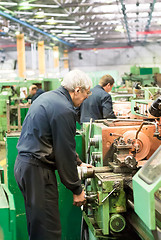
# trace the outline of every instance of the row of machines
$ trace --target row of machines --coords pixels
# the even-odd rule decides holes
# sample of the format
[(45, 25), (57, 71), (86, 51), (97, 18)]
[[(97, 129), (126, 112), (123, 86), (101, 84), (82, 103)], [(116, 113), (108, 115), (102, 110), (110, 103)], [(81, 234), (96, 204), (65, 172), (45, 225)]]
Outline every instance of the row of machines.
[(130, 74), (125, 74), (122, 78), (123, 83), (121, 87), (116, 87), (112, 95), (114, 111), (118, 119), (109, 119), (92, 122), (83, 124), (83, 136), (86, 154), (85, 159), (86, 163), (91, 163), (94, 167), (90, 169), (79, 168), (80, 179), (84, 179), (84, 187), (86, 192), (87, 204), (83, 209), (83, 222), (81, 239), (86, 240), (109, 239), (129, 239), (129, 236), (133, 235), (135, 239), (150, 240), (161, 239), (160, 228), (161, 230), (161, 175), (160, 171), (161, 155), (161, 122), (160, 118), (161, 114), (161, 83), (161, 76), (159, 68), (145, 68), (134, 66), (130, 69)]
[(113, 101), (127, 101), (135, 99), (149, 100), (150, 99), (154, 100), (155, 99), (160, 96), (161, 78), (160, 69), (157, 67), (146, 67), (132, 66), (129, 73), (125, 73), (122, 77), (122, 82), (121, 86), (118, 86), (114, 87), (114, 90), (112, 94)]
[(141, 118), (129, 119), (113, 119), (100, 120), (93, 122), (87, 123), (83, 125), (83, 130), (86, 153), (86, 162), (91, 163), (94, 167), (90, 169), (79, 168), (80, 179), (84, 179), (84, 187), (86, 192), (87, 204), (83, 209), (83, 217), (84, 221), (82, 231), (82, 239), (86, 240), (105, 239), (129, 239), (132, 230), (137, 234), (138, 239), (148, 240), (161, 239), (160, 230), (161, 226), (160, 222), (161, 216), (161, 155), (161, 124), (160, 120), (161, 112), (161, 98), (157, 98), (148, 110), (148, 115)]
[[(21, 125), (27, 113), (27, 107), (23, 108), (22, 106), (20, 110), (19, 111), (18, 106), (20, 106), (20, 103), (26, 103), (25, 96), (23, 92), (24, 90), (28, 95), (29, 93), (29, 87), (32, 85), (37, 85), (38, 88), (42, 88), (45, 91), (47, 91), (55, 89), (60, 86), (60, 80), (59, 78), (55, 79), (51, 79), (45, 78), (40, 80), (36, 79), (29, 80), (25, 79), (10, 81), (5, 80), (5, 81), (0, 80), (0, 141), (3, 141), (5, 134), (8, 130), (7, 121), (8, 120), (11, 126), (17, 126), (18, 124), (18, 114), (22, 115), (21, 116)], [(11, 106), (10, 113), (10, 119), (8, 119), (7, 112), (7, 107), (8, 107)], [(15, 127), (12, 127), (12, 129), (19, 130)]]
[[(143, 240), (147, 239), (151, 240), (160, 238), (158, 230), (160, 226), (160, 206), (161, 196), (160, 191), (161, 183), (160, 164), (161, 154), (160, 150), (161, 136), (160, 122), (161, 110), (161, 100), (159, 97), (151, 106), (151, 112), (149, 112), (149, 117), (140, 119), (112, 119), (103, 120), (87, 123), (83, 125), (83, 130), (79, 130), (76, 137), (77, 152), (84, 161), (93, 165), (93, 169), (78, 168), (79, 174), (86, 192), (87, 205), (83, 207), (82, 212), (79, 208), (72, 205), (72, 193), (64, 187), (57, 174), (59, 193), (59, 202), (62, 227), (62, 240), (68, 239), (75, 240), (124, 239), (129, 239), (131, 231), (136, 232), (136, 236)], [(9, 225), (10, 235), (4, 237), (4, 240), (10, 240), (28, 239), (24, 204), (22, 196), (15, 181), (13, 170), (17, 152), (16, 146), (20, 133), (15, 131), (7, 134), (6, 140), (7, 162), (7, 186), (8, 192), (4, 194), (4, 200), (1, 197), (2, 203), (6, 202), (8, 211), (3, 213), (3, 223), (0, 223), (3, 233), (6, 233), (4, 218)], [(13, 214), (13, 220), (12, 215), (8, 212), (12, 210)], [(3, 182), (0, 186), (3, 187)], [(73, 231), (73, 224), (75, 227)], [(11, 202), (8, 201), (12, 198)]]

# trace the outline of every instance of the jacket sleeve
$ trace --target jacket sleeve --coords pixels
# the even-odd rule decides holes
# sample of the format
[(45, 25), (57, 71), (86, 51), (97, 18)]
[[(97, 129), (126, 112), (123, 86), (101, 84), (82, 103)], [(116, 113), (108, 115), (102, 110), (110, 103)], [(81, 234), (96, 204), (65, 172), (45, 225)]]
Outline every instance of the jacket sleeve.
[(82, 192), (81, 181), (78, 176), (77, 165), (76, 157), (77, 159), (77, 157), (75, 149), (76, 145), (75, 141), (76, 123), (76, 118), (74, 112), (65, 110), (67, 111), (62, 113), (64, 114), (59, 114), (59, 115), (52, 123), (51, 122), (52, 126), (53, 146), (55, 155), (56, 166), (62, 183), (70, 190), (75, 194), (78, 195)]
[(104, 120), (106, 118), (116, 118), (115, 114), (114, 113), (112, 103), (112, 99), (110, 94), (109, 94), (105, 96), (104, 97), (102, 100), (102, 108), (103, 116)]

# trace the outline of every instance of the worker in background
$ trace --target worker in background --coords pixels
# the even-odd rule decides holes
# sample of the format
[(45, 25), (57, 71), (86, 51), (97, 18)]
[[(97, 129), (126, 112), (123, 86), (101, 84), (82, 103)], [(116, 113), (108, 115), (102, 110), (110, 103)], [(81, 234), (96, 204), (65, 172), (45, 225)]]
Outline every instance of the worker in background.
[(28, 102), (29, 99), (31, 99), (31, 103), (33, 103), (33, 102), (37, 97), (43, 93), (44, 93), (44, 90), (43, 90), (39, 88), (35, 85), (31, 85), (29, 88), (29, 95), (28, 97), (25, 91), (22, 92), (25, 94), (25, 98)]
[(100, 79), (99, 84), (100, 85), (96, 85), (92, 90), (91, 88), (92, 95), (87, 99), (83, 102), (80, 108), (80, 121), (81, 123), (85, 122), (89, 122), (91, 118), (94, 120), (100, 119), (115, 118), (117, 118), (116, 117), (113, 110), (112, 101), (111, 95), (109, 93), (112, 89), (114, 83), (114, 79), (109, 75), (105, 75)]
[(67, 73), (61, 83), (61, 85), (57, 90), (44, 93), (39, 98), (34, 101), (29, 110), (23, 123), (22, 130), (17, 146), (18, 152), (14, 170), (16, 180), (24, 198), (25, 203), (28, 231), (31, 240), (61, 240), (61, 230), (58, 206), (58, 192), (55, 171), (57, 169), (62, 182), (67, 188), (73, 192), (73, 205), (80, 206), (85, 203), (85, 194), (78, 176), (77, 164), (81, 166), (92, 167), (92, 166), (81, 162), (75, 150), (76, 145), (75, 141), (76, 127), (76, 116), (75, 107), (80, 106), (83, 101), (90, 95), (91, 79), (83, 72), (79, 70), (74, 70)]

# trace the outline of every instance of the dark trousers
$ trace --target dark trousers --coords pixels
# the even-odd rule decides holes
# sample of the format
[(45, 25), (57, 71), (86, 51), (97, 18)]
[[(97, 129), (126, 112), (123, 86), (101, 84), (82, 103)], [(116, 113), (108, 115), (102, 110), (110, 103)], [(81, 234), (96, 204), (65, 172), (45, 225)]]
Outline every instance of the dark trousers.
[(59, 212), (58, 205), (58, 196), (57, 183), (55, 173), (53, 170), (50, 170), (41, 166), (36, 165), (17, 159), (15, 164), (14, 171), (16, 180), (19, 187), (22, 193), (24, 198), (26, 211), (27, 225), (30, 240), (57, 240), (61, 239), (61, 229)]

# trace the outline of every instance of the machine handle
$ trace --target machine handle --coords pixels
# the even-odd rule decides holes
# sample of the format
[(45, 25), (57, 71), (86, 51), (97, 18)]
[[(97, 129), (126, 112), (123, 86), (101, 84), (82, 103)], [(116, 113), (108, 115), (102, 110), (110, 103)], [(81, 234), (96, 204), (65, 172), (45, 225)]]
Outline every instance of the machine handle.
[(104, 202), (116, 189), (115, 187), (102, 201), (103, 204)]
[(115, 182), (113, 190), (102, 200), (102, 202), (103, 204), (105, 200), (117, 189), (119, 189), (120, 185), (120, 182)]

